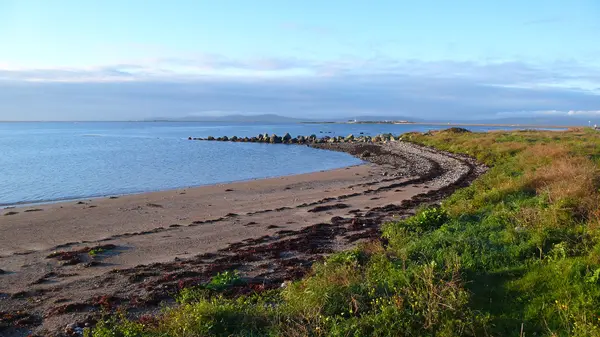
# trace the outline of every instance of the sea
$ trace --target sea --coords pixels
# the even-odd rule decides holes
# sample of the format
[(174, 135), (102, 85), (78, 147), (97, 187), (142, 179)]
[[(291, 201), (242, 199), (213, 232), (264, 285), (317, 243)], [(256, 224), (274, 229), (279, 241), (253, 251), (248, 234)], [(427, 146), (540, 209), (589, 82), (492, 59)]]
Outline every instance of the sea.
[[(189, 141), (187, 137), (254, 136), (263, 133), (282, 135), (289, 133), (293, 136), (304, 135), (333, 136), (353, 134), (375, 135), (382, 133), (399, 134), (412, 131), (427, 131), (441, 128), (445, 126), (401, 124), (245, 124), (186, 122), (25, 122), (21, 123), (0, 123), (0, 207), (138, 193), (182, 188), (330, 170), (360, 164), (361, 160), (344, 153), (314, 149), (306, 146), (219, 142)], [(472, 126), (467, 128), (473, 131), (486, 131), (511, 127)]]

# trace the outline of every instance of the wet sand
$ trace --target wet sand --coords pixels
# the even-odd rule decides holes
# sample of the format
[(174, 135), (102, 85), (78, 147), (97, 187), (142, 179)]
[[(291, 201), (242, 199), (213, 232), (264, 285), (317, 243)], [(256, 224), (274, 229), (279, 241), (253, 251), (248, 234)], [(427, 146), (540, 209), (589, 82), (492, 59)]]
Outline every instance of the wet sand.
[[(59, 331), (68, 323), (92, 324), (103, 306), (128, 308), (135, 307), (141, 312), (156, 311), (160, 302), (169, 302), (172, 294), (182, 287), (204, 282), (219, 271), (238, 270), (248, 279), (246, 291), (276, 287), (282, 282), (300, 277), (309, 270), (311, 264), (329, 253), (350, 247), (361, 241), (377, 238), (379, 227), (383, 222), (410, 216), (421, 203), (433, 203), (474, 178), (484, 170), (471, 160), (401, 142), (374, 145), (354, 144), (319, 144), (314, 146), (359, 155), (369, 151), (366, 164), (342, 169), (276, 178), (125, 196), (5, 209), (0, 215), (0, 313), (12, 313), (10, 322), (0, 324), (0, 334), (20, 336), (28, 329), (43, 333)], [(13, 315), (20, 310), (22, 317)]]

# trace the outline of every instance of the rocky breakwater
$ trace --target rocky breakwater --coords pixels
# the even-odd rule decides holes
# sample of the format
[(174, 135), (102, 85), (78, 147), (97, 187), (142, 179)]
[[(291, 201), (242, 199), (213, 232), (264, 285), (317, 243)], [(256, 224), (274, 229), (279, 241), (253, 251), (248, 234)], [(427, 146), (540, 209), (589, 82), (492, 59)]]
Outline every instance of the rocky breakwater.
[(279, 136), (275, 134), (270, 135), (266, 133), (257, 136), (249, 137), (240, 137), (234, 136), (230, 137), (226, 136), (218, 137), (209, 136), (206, 138), (188, 137), (189, 140), (218, 141), (241, 142), (280, 144), (312, 144), (335, 143), (384, 143), (402, 140), (402, 136), (395, 136), (390, 133), (373, 136), (364, 135), (356, 136), (352, 134), (345, 136), (330, 136), (318, 137), (314, 134), (307, 136), (300, 135), (296, 137), (292, 137), (288, 132), (283, 136)]

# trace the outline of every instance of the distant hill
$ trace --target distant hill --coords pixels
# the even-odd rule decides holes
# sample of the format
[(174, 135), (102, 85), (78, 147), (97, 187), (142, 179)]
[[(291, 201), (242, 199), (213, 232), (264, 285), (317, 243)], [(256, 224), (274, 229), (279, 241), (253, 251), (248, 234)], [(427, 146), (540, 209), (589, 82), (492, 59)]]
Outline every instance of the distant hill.
[(148, 121), (162, 121), (185, 122), (218, 122), (241, 123), (298, 123), (313, 120), (307, 119), (301, 119), (282, 116), (274, 114), (261, 114), (259, 115), (236, 115), (214, 116), (189, 116), (177, 118), (154, 118)]
[(591, 121), (591, 125), (600, 124), (600, 116), (596, 119), (590, 116), (546, 116), (524, 117), (517, 117), (481, 119), (426, 119), (407, 116), (358, 116), (323, 118), (295, 118), (282, 116), (274, 114), (244, 115), (238, 115), (212, 116), (189, 116), (177, 118), (155, 118), (147, 121), (199, 122), (245, 123), (295, 123), (310, 122), (314, 123), (325, 122), (371, 121), (404, 121), (420, 123), (426, 123), (481, 124), (545, 125), (566, 126), (587, 126), (589, 121)]
[(422, 122), (426, 122), (426, 120), (418, 118), (406, 116), (351, 116), (353, 117), (341, 118), (334, 119), (341, 121), (354, 121), (352, 120), (361, 121), (399, 121)]

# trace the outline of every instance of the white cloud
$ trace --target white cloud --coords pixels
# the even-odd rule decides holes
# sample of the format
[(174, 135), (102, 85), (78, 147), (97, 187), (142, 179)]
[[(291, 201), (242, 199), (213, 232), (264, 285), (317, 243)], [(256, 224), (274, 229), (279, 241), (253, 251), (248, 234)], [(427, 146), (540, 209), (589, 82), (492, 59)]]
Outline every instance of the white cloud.
[[(213, 55), (201, 55), (194, 58), (178, 59), (166, 58), (128, 64), (77, 69), (0, 69), (0, 119), (123, 119), (180, 116), (201, 112), (215, 111), (275, 113), (292, 116), (309, 116), (373, 114), (384, 115), (397, 114), (428, 118), (475, 118), (513, 116), (572, 116), (599, 115), (600, 95), (593, 88), (600, 87), (600, 70), (575, 64), (552, 67), (513, 62), (474, 63), (470, 62), (402, 62), (386, 59), (377, 62), (351, 58), (322, 62), (312, 60), (268, 58), (251, 58), (239, 60)], [(577, 78), (596, 85), (577, 87)]]
[(574, 116), (574, 115), (593, 116), (600, 115), (600, 110), (571, 110), (567, 112), (567, 115)]

